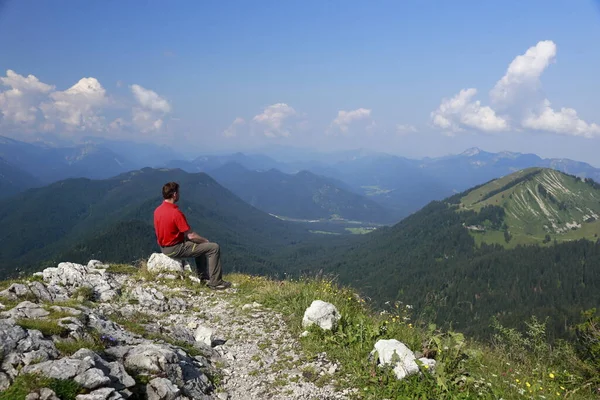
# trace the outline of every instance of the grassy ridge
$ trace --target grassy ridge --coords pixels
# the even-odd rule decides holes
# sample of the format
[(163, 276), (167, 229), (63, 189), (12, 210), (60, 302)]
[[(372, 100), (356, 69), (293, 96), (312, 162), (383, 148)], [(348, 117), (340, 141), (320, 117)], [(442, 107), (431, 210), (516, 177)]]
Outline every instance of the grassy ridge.
[(505, 211), (505, 227), (510, 233), (511, 238), (507, 243), (500, 229), (486, 229), (486, 233), (473, 233), (478, 243), (499, 244), (510, 248), (520, 244), (543, 244), (581, 239), (595, 240), (600, 233), (600, 191), (593, 185), (578, 178), (548, 169), (530, 168), (493, 181), (469, 192), (461, 198), (459, 211), (472, 210), (478, 213), (483, 207), (490, 206), (502, 207)]
[[(239, 284), (239, 302), (256, 301), (283, 314), (293, 333), (300, 335), (303, 313), (313, 300), (319, 299), (333, 303), (341, 313), (343, 319), (336, 331), (327, 333), (313, 330), (309, 336), (301, 339), (302, 347), (311, 356), (325, 351), (331, 359), (342, 366), (336, 376), (339, 387), (353, 387), (358, 389), (357, 399), (468, 399), (472, 398), (495, 399), (590, 399), (600, 391), (600, 372), (597, 365), (584, 361), (571, 345), (560, 341), (551, 346), (546, 341), (545, 324), (534, 318), (527, 323), (528, 331), (523, 334), (496, 323), (494, 340), (489, 344), (468, 340), (463, 335), (449, 331), (443, 332), (434, 326), (411, 320), (411, 306), (400, 303), (389, 304), (386, 311), (377, 314), (369, 305), (369, 301), (351, 289), (339, 286), (331, 279), (309, 279), (297, 281), (276, 281), (265, 278), (234, 274), (230, 278)], [(422, 369), (422, 374), (398, 382), (389, 369), (379, 368), (368, 357), (377, 339), (398, 339), (414, 351), (418, 351), (436, 359), (438, 363), (434, 376)]]

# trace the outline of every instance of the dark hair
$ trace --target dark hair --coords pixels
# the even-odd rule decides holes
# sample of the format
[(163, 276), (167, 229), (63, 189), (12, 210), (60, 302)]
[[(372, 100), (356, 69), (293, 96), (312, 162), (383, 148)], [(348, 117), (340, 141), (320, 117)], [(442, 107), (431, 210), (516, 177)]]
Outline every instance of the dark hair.
[(179, 184), (175, 182), (169, 182), (164, 185), (162, 189), (162, 194), (164, 199), (171, 199), (175, 193), (179, 192)]

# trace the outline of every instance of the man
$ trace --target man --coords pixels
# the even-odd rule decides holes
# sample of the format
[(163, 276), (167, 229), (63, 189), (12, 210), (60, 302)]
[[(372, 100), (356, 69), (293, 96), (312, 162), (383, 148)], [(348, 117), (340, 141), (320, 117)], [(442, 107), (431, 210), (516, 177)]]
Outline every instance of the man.
[[(208, 281), (207, 286), (216, 290), (228, 289), (232, 283), (222, 280), (222, 268), (220, 260), (220, 248), (218, 244), (209, 242), (209, 240), (200, 236), (190, 228), (184, 215), (176, 204), (180, 199), (179, 184), (175, 182), (169, 182), (163, 186), (162, 191), (164, 202), (154, 211), (154, 225), (158, 243), (164, 255), (175, 258), (185, 258), (194, 257), (200, 278)], [(208, 257), (208, 272), (206, 263)]]

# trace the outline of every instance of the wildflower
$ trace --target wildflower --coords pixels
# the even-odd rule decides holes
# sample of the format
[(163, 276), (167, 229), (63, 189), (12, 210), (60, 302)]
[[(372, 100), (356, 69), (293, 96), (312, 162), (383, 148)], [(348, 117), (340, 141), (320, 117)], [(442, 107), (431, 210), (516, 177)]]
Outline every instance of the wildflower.
[(528, 388), (532, 387), (530, 386), (532, 385), (528, 382), (525, 383)]
[(515, 379), (516, 383), (520, 383), (520, 380), (519, 379)]
[(566, 389), (562, 386), (560, 386), (560, 389), (564, 390)]
[(558, 392), (555, 393), (557, 394), (555, 395), (560, 396), (560, 393)]
[(549, 373), (549, 377), (552, 379), (556, 378), (554, 377), (556, 376), (552, 373)]
[(413, 327), (411, 322), (410, 324), (409, 322), (408, 327), (411, 328)]

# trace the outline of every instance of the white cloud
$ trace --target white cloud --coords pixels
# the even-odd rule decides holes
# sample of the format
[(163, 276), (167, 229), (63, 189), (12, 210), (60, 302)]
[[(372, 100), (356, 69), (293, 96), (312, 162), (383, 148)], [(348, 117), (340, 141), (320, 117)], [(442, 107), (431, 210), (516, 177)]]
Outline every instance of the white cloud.
[(371, 109), (360, 108), (355, 110), (349, 111), (342, 110), (338, 111), (338, 116), (331, 122), (331, 127), (339, 129), (341, 132), (346, 133), (349, 127), (352, 123), (360, 120), (369, 119), (371, 115)]
[(559, 111), (553, 110), (549, 101), (546, 99), (541, 110), (537, 113), (532, 113), (522, 121), (523, 127), (533, 129), (568, 135), (581, 136), (588, 138), (596, 136), (600, 136), (600, 125), (593, 123), (588, 123), (580, 119), (577, 114), (576, 110), (569, 108), (563, 108)]
[(544, 70), (555, 60), (557, 49), (553, 41), (547, 40), (538, 42), (535, 46), (531, 47), (522, 55), (517, 56), (510, 64), (505, 74), (496, 84), (490, 93), (491, 100), (496, 104), (501, 105), (509, 105), (517, 100), (524, 90), (529, 91), (536, 91), (540, 85), (539, 79)]
[(168, 101), (153, 91), (136, 84), (132, 84), (130, 88), (139, 106), (134, 107), (132, 110), (132, 122), (141, 132), (159, 131), (164, 125), (163, 116), (171, 111), (171, 107)]
[(97, 79), (92, 77), (80, 79), (75, 85), (64, 91), (56, 91), (49, 94), (51, 101), (45, 102), (40, 105), (46, 119), (52, 127), (56, 121), (60, 122), (69, 130), (102, 130), (105, 128), (104, 119), (99, 113), (109, 102), (105, 90)]
[(431, 118), (434, 125), (442, 129), (454, 132), (458, 132), (468, 128), (489, 132), (503, 131), (509, 128), (507, 120), (497, 115), (494, 110), (487, 106), (481, 106), (480, 101), (472, 101), (473, 97), (477, 94), (477, 90), (473, 88), (461, 90), (457, 95), (449, 99), (443, 99), (438, 109), (431, 113)]
[(171, 111), (171, 107), (167, 100), (162, 97), (153, 91), (136, 84), (132, 84), (130, 88), (134, 96), (138, 102), (142, 107), (152, 111), (155, 111), (164, 113), (168, 113)]
[(418, 132), (418, 129), (414, 126), (412, 125), (398, 124), (396, 126), (396, 133), (399, 135), (404, 135)]
[(254, 122), (264, 126), (264, 135), (270, 137), (282, 136), (286, 137), (290, 135), (289, 131), (285, 128), (284, 123), (287, 119), (298, 114), (296, 112), (292, 107), (284, 103), (276, 103), (265, 108), (263, 112), (253, 117)]
[(4, 92), (0, 92), (0, 111), (7, 122), (22, 125), (30, 125), (36, 122), (39, 102), (51, 91), (54, 89), (54, 86), (43, 83), (38, 78), (33, 75), (23, 76), (18, 74), (11, 70), (7, 70), (6, 77), (0, 77), (0, 83), (11, 88)]
[(233, 137), (237, 136), (237, 131), (238, 127), (243, 125), (245, 124), (245, 120), (241, 117), (237, 117), (223, 133), (224, 137)]

